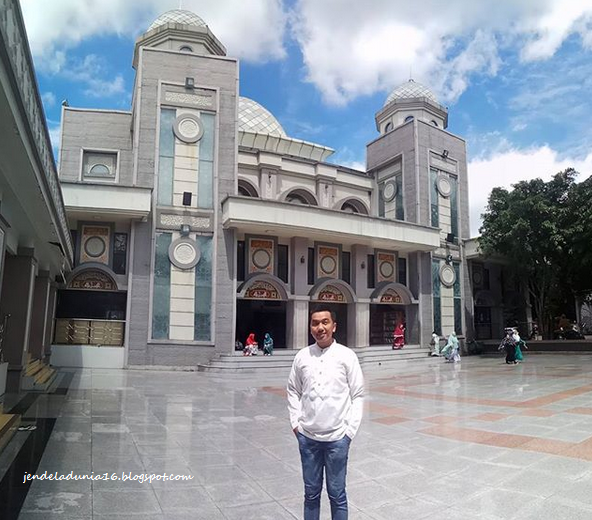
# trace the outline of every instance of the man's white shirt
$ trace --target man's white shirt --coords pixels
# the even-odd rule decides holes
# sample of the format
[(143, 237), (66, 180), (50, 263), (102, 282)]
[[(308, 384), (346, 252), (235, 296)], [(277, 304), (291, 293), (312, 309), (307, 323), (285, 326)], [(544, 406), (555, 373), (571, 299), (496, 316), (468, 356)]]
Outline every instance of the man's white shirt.
[(357, 356), (352, 350), (334, 341), (329, 347), (322, 349), (315, 343), (299, 351), (294, 360), (287, 385), (288, 407), (292, 429), (296, 428), (304, 435), (312, 439), (322, 441), (332, 441), (340, 439), (345, 435), (353, 439), (357, 432), (361, 422), (363, 411), (364, 379)]

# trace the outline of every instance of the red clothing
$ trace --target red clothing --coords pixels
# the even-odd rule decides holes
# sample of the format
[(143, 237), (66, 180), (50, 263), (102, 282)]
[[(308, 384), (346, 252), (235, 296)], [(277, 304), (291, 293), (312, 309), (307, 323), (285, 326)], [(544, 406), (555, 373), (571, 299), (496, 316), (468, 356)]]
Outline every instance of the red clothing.
[(393, 336), (393, 349), (399, 349), (403, 347), (405, 343), (404, 338), (404, 333), (405, 329), (403, 325), (402, 324), (398, 324), (395, 328)]

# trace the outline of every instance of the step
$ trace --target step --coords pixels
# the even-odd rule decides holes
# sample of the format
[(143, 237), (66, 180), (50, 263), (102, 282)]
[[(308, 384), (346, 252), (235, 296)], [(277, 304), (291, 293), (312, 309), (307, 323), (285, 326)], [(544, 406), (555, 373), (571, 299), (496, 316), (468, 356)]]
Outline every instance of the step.
[(17, 431), (21, 421), (21, 416), (18, 414), (0, 414), (0, 453)]
[(25, 374), (23, 375), (33, 377), (38, 371), (42, 370), (45, 365), (40, 361), (42, 360), (35, 360), (33, 361), (28, 363), (25, 369)]
[[(244, 356), (239, 353), (227, 354), (222, 354), (210, 360), (208, 364), (197, 365), (198, 371), (227, 372), (248, 372), (265, 371), (277, 369), (285, 370), (290, 368), (298, 350), (283, 350), (279, 356), (274, 350), (274, 356), (264, 356), (260, 354), (256, 356)], [(429, 348), (418, 345), (408, 345), (402, 349), (394, 350), (389, 345), (381, 346), (354, 348), (362, 366), (375, 366), (390, 365), (393, 363), (430, 361)]]

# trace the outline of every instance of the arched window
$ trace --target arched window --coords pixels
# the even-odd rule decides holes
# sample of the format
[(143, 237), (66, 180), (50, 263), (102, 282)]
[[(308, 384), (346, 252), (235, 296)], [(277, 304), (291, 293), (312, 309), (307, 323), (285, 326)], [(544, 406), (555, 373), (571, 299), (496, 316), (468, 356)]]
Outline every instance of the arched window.
[(193, 51), (192, 47), (191, 47), (187, 45), (184, 45), (179, 48), (179, 50), (182, 52), (192, 53)]
[(392, 122), (388, 122), (385, 127), (384, 129), (385, 133), (390, 131), (393, 130), (393, 124)]
[(289, 202), (294, 204), (307, 205), (318, 206), (317, 202), (313, 195), (305, 190), (301, 190), (297, 189), (289, 193), (285, 198), (286, 202)]
[(439, 127), (438, 122), (436, 120), (432, 120), (431, 122), (435, 127)]
[(414, 120), (414, 116), (410, 115), (408, 116), (404, 119), (405, 124), (406, 123)]
[(251, 184), (245, 180), (239, 179), (238, 182), (238, 194), (242, 196), (258, 198), (258, 194), (255, 187)]
[(340, 209), (345, 212), (355, 214), (360, 214), (367, 215), (368, 213), (367, 208), (359, 201), (352, 199), (345, 201), (342, 205)]

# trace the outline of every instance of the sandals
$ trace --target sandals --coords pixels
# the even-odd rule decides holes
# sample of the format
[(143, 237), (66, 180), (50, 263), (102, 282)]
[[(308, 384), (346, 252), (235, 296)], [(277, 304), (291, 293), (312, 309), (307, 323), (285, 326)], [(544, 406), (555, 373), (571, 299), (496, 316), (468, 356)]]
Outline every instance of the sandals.
[(30, 425), (20, 426), (18, 429), (18, 431), (32, 431), (36, 430), (37, 426), (32, 424)]

